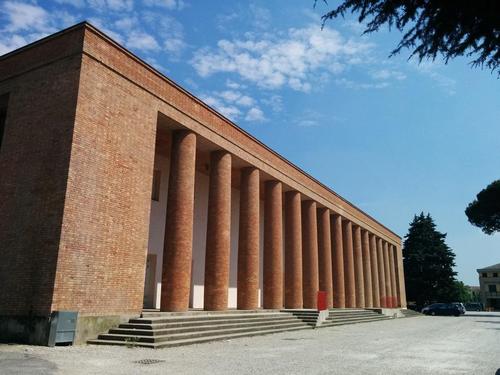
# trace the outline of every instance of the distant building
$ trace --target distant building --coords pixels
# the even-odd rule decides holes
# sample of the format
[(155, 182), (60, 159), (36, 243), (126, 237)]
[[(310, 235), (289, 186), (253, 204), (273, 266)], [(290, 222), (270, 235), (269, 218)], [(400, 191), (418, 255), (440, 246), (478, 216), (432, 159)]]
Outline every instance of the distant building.
[(500, 310), (500, 263), (494, 265), (476, 270), (479, 274), (480, 290), (481, 301), (487, 310)]

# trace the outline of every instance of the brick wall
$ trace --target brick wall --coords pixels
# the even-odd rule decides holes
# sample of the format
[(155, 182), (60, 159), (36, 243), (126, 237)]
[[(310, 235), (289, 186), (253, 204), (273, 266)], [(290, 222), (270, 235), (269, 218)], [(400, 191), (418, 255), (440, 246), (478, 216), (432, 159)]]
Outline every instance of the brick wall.
[(66, 196), (66, 200), (52, 309), (74, 309), (83, 314), (113, 314), (138, 313), (142, 310), (145, 266), (149, 226), (149, 216), (156, 133), (157, 111), (150, 95), (100, 64), (84, 55), (82, 60), (81, 77)]
[(47, 315), (50, 311), (64, 204), (81, 58), (82, 30), (76, 30), (11, 56), (0, 59), (0, 94), (9, 93), (9, 99), (5, 131), (0, 156), (0, 315)]

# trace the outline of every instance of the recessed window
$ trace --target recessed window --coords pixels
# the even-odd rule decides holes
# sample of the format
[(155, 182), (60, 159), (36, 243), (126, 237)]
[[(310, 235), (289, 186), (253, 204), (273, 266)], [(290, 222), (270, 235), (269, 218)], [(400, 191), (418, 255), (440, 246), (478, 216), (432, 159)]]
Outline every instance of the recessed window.
[(487, 277), (487, 273), (482, 273), (482, 277), (485, 278)]
[(493, 277), (498, 277), (498, 273), (493, 273)]
[(494, 292), (498, 291), (496, 289), (496, 285), (491, 284), (493, 285), (488, 285), (488, 291), (490, 292)]
[(159, 201), (160, 195), (161, 175), (161, 171), (159, 170), (154, 170), (153, 175), (152, 194), (151, 199), (154, 201)]
[(3, 136), (4, 136), (6, 118), (7, 114), (8, 94), (6, 94), (0, 96), (0, 151), (2, 147)]

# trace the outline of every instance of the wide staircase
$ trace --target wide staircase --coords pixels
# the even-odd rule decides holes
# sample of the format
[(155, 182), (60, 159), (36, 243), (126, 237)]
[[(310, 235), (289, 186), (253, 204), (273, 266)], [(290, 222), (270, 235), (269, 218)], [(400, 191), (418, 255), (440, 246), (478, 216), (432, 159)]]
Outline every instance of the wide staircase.
[(372, 310), (358, 309), (349, 308), (347, 309), (342, 309), (337, 308), (333, 309), (330, 309), (328, 318), (320, 326), (320, 328), (338, 326), (350, 324), (367, 323), (377, 321), (387, 320), (392, 318)]
[(117, 345), (156, 348), (172, 347), (219, 340), (227, 340), (242, 337), (306, 329), (311, 329), (310, 325), (291, 314), (285, 312), (265, 310), (261, 311), (240, 311), (236, 310), (218, 313), (210, 312), (192, 312), (180, 314), (176, 313), (144, 312), (140, 318), (130, 319), (128, 323), (121, 324), (116, 328), (110, 329), (108, 333), (102, 334), (95, 340), (90, 340), (89, 343), (94, 344)]
[(92, 344), (119, 345), (131, 347), (165, 348), (220, 340), (226, 340), (244, 337), (307, 329), (328, 327), (385, 320), (391, 318), (371, 310), (348, 308), (350, 309), (330, 309), (325, 320), (317, 328), (317, 322), (319, 314), (317, 310), (271, 310), (249, 311), (236, 310), (232, 311), (216, 312), (193, 311), (185, 313), (164, 313), (156, 311), (144, 311), (140, 318), (130, 319), (128, 323), (121, 324), (116, 328), (110, 329), (108, 333), (99, 335), (97, 339), (88, 341)]

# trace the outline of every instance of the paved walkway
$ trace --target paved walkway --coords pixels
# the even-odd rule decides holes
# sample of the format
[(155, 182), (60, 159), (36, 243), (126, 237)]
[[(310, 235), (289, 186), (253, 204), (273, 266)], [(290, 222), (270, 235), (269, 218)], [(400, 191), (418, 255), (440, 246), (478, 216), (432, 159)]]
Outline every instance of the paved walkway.
[[(0, 374), (161, 374), (309, 374), (473, 374), (500, 375), (500, 313), (482, 313), (469, 313), (461, 317), (425, 317), (400, 319), (332, 328), (294, 332), (168, 349), (153, 350), (149, 349), (89, 346), (52, 348), (15, 345), (0, 345)], [(152, 364), (142, 364), (136, 362), (150, 359), (162, 361)]]

